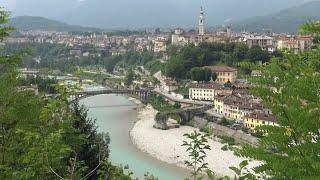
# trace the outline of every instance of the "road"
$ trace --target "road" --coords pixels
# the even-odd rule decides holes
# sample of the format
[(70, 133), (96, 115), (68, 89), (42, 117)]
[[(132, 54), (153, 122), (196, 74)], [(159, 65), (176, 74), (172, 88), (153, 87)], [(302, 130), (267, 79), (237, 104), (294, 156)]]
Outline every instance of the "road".
[(165, 86), (165, 78), (162, 74), (160, 70), (159, 72), (155, 73), (154, 76), (154, 77), (160, 81), (160, 88), (155, 88), (154, 91), (159, 94), (166, 97), (168, 99), (177, 102), (189, 104), (202, 105), (211, 105), (214, 103), (210, 102), (204, 101), (199, 101), (187, 99), (182, 99), (178, 98), (175, 96), (171, 94), (167, 91), (162, 88)]

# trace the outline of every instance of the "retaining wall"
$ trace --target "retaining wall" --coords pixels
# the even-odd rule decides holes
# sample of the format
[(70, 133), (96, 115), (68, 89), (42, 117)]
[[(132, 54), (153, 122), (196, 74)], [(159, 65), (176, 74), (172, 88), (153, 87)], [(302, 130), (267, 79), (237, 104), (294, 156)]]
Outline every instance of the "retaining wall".
[(255, 146), (259, 145), (258, 144), (258, 138), (252, 136), (243, 132), (244, 131), (238, 130), (234, 130), (224, 126), (218, 124), (213, 122), (208, 122), (206, 119), (198, 117), (194, 117), (195, 125), (196, 127), (201, 128), (205, 127), (207, 125), (209, 129), (209, 131), (215, 135), (220, 136), (225, 136), (232, 137), (234, 138), (236, 143), (243, 144), (249, 144)]

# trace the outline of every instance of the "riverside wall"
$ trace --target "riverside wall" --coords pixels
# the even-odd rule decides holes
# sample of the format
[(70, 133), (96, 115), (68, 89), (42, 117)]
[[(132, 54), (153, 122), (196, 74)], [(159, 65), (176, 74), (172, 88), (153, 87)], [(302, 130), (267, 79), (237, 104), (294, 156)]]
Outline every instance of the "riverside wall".
[(195, 125), (196, 127), (201, 128), (205, 127), (206, 125), (209, 129), (209, 131), (215, 135), (220, 136), (226, 136), (234, 138), (236, 143), (244, 145), (245, 144), (249, 144), (253, 146), (257, 146), (258, 144), (258, 138), (254, 137), (249, 134), (247, 134), (240, 130), (235, 130), (218, 124), (213, 122), (209, 122), (205, 119), (200, 117), (194, 117)]

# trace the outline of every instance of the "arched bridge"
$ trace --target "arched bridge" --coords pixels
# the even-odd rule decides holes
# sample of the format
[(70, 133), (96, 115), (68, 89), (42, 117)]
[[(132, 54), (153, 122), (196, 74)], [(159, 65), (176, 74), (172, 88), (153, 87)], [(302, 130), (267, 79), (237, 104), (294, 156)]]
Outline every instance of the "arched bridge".
[(92, 96), (106, 94), (112, 94), (127, 95), (132, 97), (137, 98), (143, 102), (144, 103), (146, 103), (151, 93), (151, 91), (149, 90), (113, 90), (110, 89), (106, 90), (88, 91), (84, 91), (76, 92), (71, 98), (71, 102), (78, 101), (78, 100), (86, 98)]
[(165, 130), (169, 129), (168, 125), (167, 124), (168, 118), (173, 115), (177, 115), (179, 116), (181, 121), (180, 122), (181, 125), (184, 125), (189, 121), (195, 116), (204, 114), (207, 110), (211, 109), (212, 107), (208, 105), (204, 105), (206, 106), (194, 107), (192, 107), (181, 109), (171, 111), (161, 112), (158, 113), (155, 118), (156, 123), (155, 126), (156, 128)]

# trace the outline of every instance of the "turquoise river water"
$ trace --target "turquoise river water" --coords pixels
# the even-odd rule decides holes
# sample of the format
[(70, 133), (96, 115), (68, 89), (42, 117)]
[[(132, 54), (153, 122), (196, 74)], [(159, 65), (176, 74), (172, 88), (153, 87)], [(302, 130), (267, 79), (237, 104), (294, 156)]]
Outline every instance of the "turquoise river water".
[(81, 101), (89, 110), (89, 115), (93, 118), (97, 119), (98, 130), (102, 132), (108, 132), (111, 138), (110, 149), (110, 159), (114, 164), (123, 166), (128, 165), (130, 170), (134, 173), (134, 176), (141, 180), (143, 179), (145, 173), (148, 172), (159, 178), (161, 180), (181, 180), (188, 176), (188, 172), (183, 169), (160, 161), (138, 150), (131, 141), (129, 133), (137, 119), (136, 105), (123, 96), (113, 95), (100, 95), (98, 96), (90, 97)]

